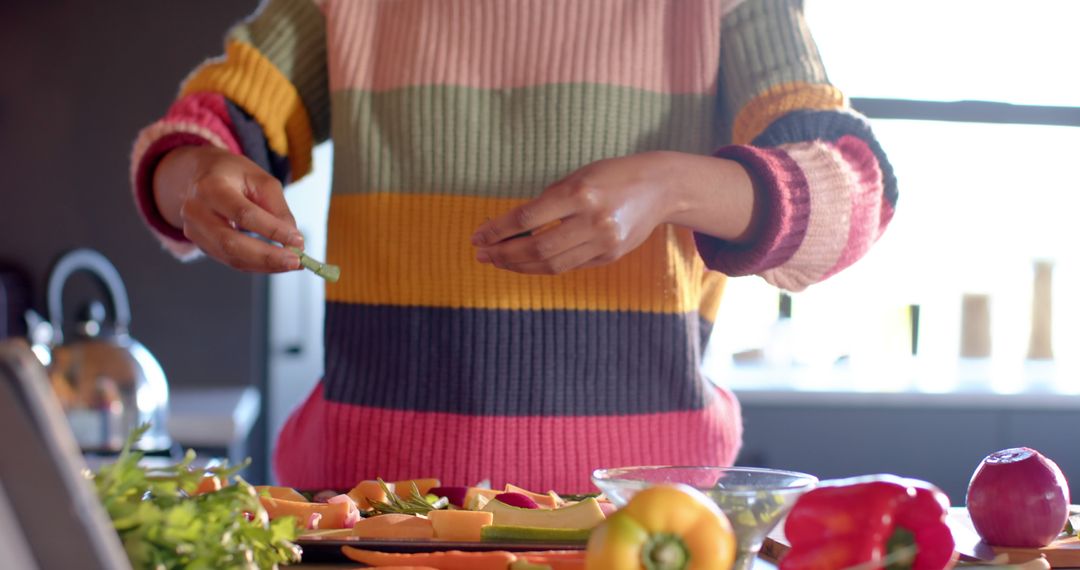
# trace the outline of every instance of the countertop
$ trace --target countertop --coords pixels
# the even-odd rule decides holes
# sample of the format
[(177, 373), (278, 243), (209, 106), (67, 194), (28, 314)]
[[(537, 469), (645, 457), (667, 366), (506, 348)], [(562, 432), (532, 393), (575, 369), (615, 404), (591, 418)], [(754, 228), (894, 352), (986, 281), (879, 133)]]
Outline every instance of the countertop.
[(843, 363), (825, 366), (758, 364), (735, 364), (725, 367), (712, 367), (707, 370), (714, 381), (733, 390), (743, 403), (782, 406), (916, 407), (934, 407), (960, 409), (1080, 410), (1080, 369), (1053, 362), (1029, 361), (1011, 363), (987, 360), (964, 359), (949, 361), (908, 359), (885, 363)]

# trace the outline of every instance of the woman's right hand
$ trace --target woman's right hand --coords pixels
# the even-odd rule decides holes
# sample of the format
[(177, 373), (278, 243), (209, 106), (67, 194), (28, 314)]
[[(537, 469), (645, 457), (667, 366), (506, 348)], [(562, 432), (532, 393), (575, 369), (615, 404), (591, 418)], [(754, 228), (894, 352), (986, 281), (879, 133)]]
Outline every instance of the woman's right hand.
[(245, 271), (272, 273), (300, 269), (299, 256), (284, 247), (270, 244), (243, 233), (249, 231), (284, 245), (304, 249), (303, 239), (285, 200), (280, 182), (246, 157), (210, 146), (190, 146), (178, 148), (168, 153), (157, 166), (154, 175), (154, 196), (158, 209), (167, 222), (182, 230), (185, 236), (211, 257), (233, 268)]

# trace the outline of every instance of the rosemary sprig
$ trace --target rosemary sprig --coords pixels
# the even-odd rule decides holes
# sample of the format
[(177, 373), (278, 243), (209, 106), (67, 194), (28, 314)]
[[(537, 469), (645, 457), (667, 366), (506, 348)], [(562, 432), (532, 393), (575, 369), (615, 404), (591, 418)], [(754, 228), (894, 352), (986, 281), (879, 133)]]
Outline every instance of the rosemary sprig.
[(377, 481), (388, 500), (384, 502), (369, 499), (369, 503), (374, 511), (378, 514), (396, 513), (401, 514), (423, 515), (431, 511), (446, 508), (449, 500), (445, 497), (439, 498), (433, 502), (429, 502), (420, 492), (415, 482), (411, 483), (411, 495), (407, 498), (403, 499), (394, 493), (380, 477)]

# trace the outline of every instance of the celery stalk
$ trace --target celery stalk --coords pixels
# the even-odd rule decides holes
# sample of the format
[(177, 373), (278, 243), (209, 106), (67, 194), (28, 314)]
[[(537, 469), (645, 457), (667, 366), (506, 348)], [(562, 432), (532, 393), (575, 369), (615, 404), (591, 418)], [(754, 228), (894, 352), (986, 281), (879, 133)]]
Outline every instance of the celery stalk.
[(309, 256), (300, 249), (293, 247), (288, 248), (298, 255), (302, 266), (319, 276), (330, 282), (338, 282), (340, 275), (340, 267), (336, 265), (328, 264), (319, 261)]

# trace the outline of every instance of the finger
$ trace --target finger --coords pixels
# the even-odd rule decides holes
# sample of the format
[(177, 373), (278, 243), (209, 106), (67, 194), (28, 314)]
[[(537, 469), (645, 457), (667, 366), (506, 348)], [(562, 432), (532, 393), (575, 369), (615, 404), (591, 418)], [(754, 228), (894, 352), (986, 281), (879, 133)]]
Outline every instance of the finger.
[(269, 244), (263, 241), (246, 235), (232, 226), (229, 221), (200, 204), (189, 204), (183, 211), (185, 236), (201, 248), (207, 255), (238, 270), (268, 273), (295, 270), (300, 268), (299, 256), (287, 249)]
[(552, 186), (536, 199), (516, 207), (496, 218), (487, 221), (478, 228), (471, 238), (471, 243), (478, 247), (492, 245), (527, 232), (531, 232), (573, 214), (577, 205), (568, 198), (563, 186)]
[(522, 263), (529, 263), (548, 260), (590, 240), (591, 233), (589, 225), (579, 216), (575, 216), (552, 228), (530, 236), (499, 242), (493, 245), (478, 248), (476, 254), (477, 262), (490, 263), (499, 267)]
[(299, 238), (299, 232), (292, 221), (287, 221), (276, 217), (254, 201), (250, 200), (247, 195), (251, 192), (260, 192), (246, 188), (243, 193), (228, 191), (215, 192), (209, 204), (212, 211), (237, 227), (262, 236), (274, 241), (290, 245), (296, 243)]
[(582, 268), (585, 264), (603, 254), (604, 250), (603, 245), (595, 242), (588, 242), (577, 246), (556, 256), (545, 260), (515, 264), (502, 268), (511, 271), (525, 274), (554, 275), (561, 274), (576, 269)]
[[(253, 202), (259, 205), (273, 216), (286, 222), (291, 228), (295, 229), (297, 224), (285, 198), (283, 189), (279, 181), (269, 176), (254, 179), (249, 176), (245, 178), (245, 195)], [(304, 249), (303, 236), (297, 230), (294, 235), (290, 235), (287, 241), (275, 240), (285, 245)]]

